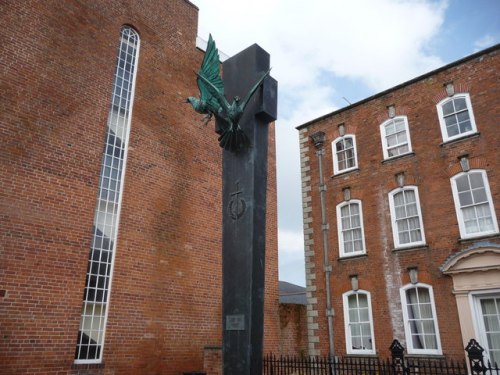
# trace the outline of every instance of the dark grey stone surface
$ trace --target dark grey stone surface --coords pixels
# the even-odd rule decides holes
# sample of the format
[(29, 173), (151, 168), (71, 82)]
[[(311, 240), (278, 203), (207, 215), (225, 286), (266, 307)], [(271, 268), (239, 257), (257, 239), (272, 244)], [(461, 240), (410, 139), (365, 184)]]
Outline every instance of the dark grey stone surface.
[[(275, 81), (269, 81), (266, 95), (263, 88), (258, 90), (251, 99), (240, 122), (240, 126), (250, 139), (250, 148), (235, 153), (223, 150), (223, 276), (223, 359), (225, 375), (262, 375), (264, 287), (267, 171), (268, 123), (276, 113), (269, 113), (277, 106), (270, 101), (276, 100), (276, 93), (269, 89), (269, 85), (276, 87)], [(253, 45), (223, 63), (223, 79), (226, 97), (230, 100), (235, 96), (243, 97), (269, 68), (270, 55), (257, 45)]]

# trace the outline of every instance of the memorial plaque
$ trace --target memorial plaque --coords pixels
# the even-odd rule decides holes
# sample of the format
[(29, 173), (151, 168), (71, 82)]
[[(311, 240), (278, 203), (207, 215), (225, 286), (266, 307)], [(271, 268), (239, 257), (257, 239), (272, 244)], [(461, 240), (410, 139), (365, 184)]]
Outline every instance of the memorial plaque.
[(226, 330), (231, 331), (241, 331), (245, 330), (245, 318), (244, 314), (236, 314), (232, 315), (226, 315)]

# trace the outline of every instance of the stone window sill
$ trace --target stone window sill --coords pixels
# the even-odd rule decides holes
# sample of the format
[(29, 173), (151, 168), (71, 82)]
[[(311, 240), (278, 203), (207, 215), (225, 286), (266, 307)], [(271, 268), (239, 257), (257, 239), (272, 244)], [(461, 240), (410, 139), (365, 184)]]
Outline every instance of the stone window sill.
[(404, 154), (388, 158), (381, 161), (382, 164), (390, 163), (390, 162), (394, 161), (408, 158), (413, 157), (415, 156), (415, 152), (411, 152)]
[(357, 259), (367, 258), (367, 254), (365, 253), (363, 254), (356, 255), (350, 256), (346, 256), (338, 257), (337, 260), (340, 261), (345, 261)]
[(456, 241), (459, 243), (467, 243), (484, 240), (489, 239), (496, 239), (500, 238), (500, 234), (498, 233), (495, 233), (491, 234), (474, 237), (468, 238), (460, 238)]
[(426, 244), (423, 245), (419, 245), (415, 246), (405, 247), (396, 248), (392, 249), (392, 252), (396, 253), (410, 251), (426, 250), (430, 247)]
[(439, 147), (445, 147), (449, 145), (450, 145), (464, 141), (469, 140), (473, 138), (477, 138), (479, 137), (481, 133), (480, 132), (476, 132), (468, 135), (451, 140), (450, 140), (440, 143)]
[(337, 177), (344, 176), (350, 174), (354, 172), (359, 172), (360, 170), (358, 166), (357, 168), (351, 169), (347, 171), (342, 171), (335, 174), (330, 177), (333, 179)]
[(105, 363), (103, 362), (101, 363), (73, 363), (71, 367), (72, 369), (85, 370), (96, 369), (100, 369), (105, 368)]

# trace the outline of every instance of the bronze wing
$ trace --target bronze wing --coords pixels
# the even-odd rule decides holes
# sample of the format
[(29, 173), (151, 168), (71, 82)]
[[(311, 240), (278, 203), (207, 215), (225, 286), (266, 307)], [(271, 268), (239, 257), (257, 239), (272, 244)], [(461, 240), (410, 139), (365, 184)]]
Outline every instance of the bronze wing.
[[(210, 35), (206, 50), (201, 67), (197, 75), (197, 82), (200, 92), (200, 99), (206, 103), (209, 111), (215, 114), (219, 113), (220, 107), (228, 102), (227, 101), (224, 96), (224, 88), (220, 73), (220, 57), (214, 41), (210, 33)], [(221, 98), (225, 99), (221, 102)]]
[(240, 106), (243, 112), (246, 107), (250, 99), (259, 87), (260, 87), (264, 80), (269, 74), (271, 70), (270, 68), (266, 73), (265, 72), (252, 88), (241, 102), (240, 101)]

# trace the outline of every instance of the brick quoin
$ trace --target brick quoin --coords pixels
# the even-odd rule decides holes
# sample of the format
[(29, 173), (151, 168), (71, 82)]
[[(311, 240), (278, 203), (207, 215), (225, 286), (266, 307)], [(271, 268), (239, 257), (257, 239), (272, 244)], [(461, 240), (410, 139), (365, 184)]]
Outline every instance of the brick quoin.
[[(0, 105), (0, 318), (0, 374), (173, 374), (203, 370), (205, 354), (205, 348), (222, 346), (221, 287), (221, 152), (212, 123), (203, 128), (201, 119), (184, 100), (198, 93), (194, 72), (199, 66), (204, 54), (195, 47), (198, 10), (191, 2), (182, 0), (137, 2), (132, 0), (71, 1), (30, 1), (8, 2), (0, 5), (0, 15), (4, 29), (0, 58), (1, 86)], [(127, 163), (103, 358), (99, 365), (74, 365), (74, 355), (80, 320), (92, 230), (120, 30), (122, 25), (130, 25), (140, 34), (140, 48)], [(271, 123), (269, 151), (265, 320), (265, 352), (277, 352), (279, 347), (278, 281), (275, 151), (274, 128)]]
[[(464, 359), (464, 349), (452, 278), (442, 273), (439, 267), (452, 255), (486, 241), (492, 246), (500, 246), (499, 235), (477, 240), (461, 240), (449, 178), (462, 171), (459, 162), (460, 155), (468, 155), (471, 168), (486, 169), (497, 219), (500, 218), (500, 133), (498, 129), (498, 119), (500, 114), (499, 87), (500, 58), (499, 45), (400, 85), (355, 104), (318, 118), (298, 127), (300, 137), (305, 240), (306, 274), (308, 297), (308, 349), (310, 354), (328, 355), (328, 334), (326, 308), (325, 273), (323, 269), (323, 254), (318, 159), (311, 135), (319, 131), (325, 132), (324, 176), (326, 184), (326, 203), (328, 224), (329, 258), (332, 269), (330, 286), (334, 311), (334, 342), (336, 355), (346, 355), (342, 294), (351, 290), (351, 275), (358, 274), (359, 288), (371, 292), (374, 332), (377, 354), (387, 357), (392, 340), (397, 337), (406, 347), (403, 324), (399, 288), (410, 282), (408, 267), (418, 267), (418, 282), (430, 284), (433, 288), (443, 355), (449, 358)], [(394, 251), (388, 197), (388, 193), (397, 186), (395, 174), (405, 172), (406, 184), (418, 186), (427, 247), (405, 251)], [(469, 93), (479, 134), (443, 144), (436, 104), (447, 96), (443, 85), (453, 81), (456, 93)], [(342, 188), (350, 187), (351, 198), (362, 200), (367, 255), (351, 259), (339, 259), (336, 206), (343, 201)], [(395, 106), (396, 115), (404, 114), (408, 117), (413, 153), (384, 162), (379, 125), (389, 119), (388, 106)], [(331, 142), (339, 136), (338, 127), (343, 123), (347, 134), (356, 134), (358, 170), (333, 176), (333, 160)]]

